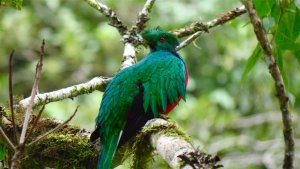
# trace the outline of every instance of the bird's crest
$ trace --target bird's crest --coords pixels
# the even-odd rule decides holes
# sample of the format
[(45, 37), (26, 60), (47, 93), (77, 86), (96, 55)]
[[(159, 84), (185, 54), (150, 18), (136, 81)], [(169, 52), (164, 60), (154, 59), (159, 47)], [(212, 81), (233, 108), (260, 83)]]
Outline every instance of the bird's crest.
[(163, 31), (160, 27), (156, 27), (156, 28), (145, 31), (142, 35), (143, 38), (146, 44), (149, 45), (150, 49), (153, 50), (167, 50), (174, 51), (177, 46), (179, 45), (179, 41), (177, 38), (174, 34)]

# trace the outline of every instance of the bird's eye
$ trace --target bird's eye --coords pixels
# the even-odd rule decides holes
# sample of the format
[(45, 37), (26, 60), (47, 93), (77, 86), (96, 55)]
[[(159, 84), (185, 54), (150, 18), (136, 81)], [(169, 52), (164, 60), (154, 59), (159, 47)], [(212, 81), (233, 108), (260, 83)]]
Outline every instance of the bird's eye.
[(159, 41), (161, 42), (165, 42), (167, 40), (163, 37), (160, 37)]

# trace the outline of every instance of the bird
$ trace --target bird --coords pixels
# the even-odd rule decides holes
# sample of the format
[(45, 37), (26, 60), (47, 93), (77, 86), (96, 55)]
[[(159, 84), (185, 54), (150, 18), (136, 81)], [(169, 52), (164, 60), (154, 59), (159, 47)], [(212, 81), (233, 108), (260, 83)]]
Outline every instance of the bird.
[(179, 41), (175, 35), (167, 32), (158, 27), (146, 31), (142, 34), (143, 42), (150, 48), (150, 52), (142, 59), (137, 63), (118, 72), (108, 84), (104, 92), (100, 106), (98, 115), (96, 119), (96, 129), (92, 133), (90, 137), (91, 142), (100, 137), (101, 144), (100, 153), (98, 158), (97, 169), (110, 169), (113, 158), (117, 148), (121, 146), (136, 135), (146, 123), (149, 119), (158, 118), (160, 114), (167, 116), (170, 111), (178, 104), (181, 99), (186, 101), (186, 89), (188, 82), (188, 72), (184, 60), (179, 53), (176, 52), (176, 48), (179, 44)]

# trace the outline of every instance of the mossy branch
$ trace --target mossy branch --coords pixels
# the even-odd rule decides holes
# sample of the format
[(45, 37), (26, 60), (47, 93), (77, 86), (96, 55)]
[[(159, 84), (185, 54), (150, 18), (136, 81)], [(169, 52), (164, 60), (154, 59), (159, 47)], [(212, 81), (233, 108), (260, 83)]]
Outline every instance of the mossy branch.
[[(82, 131), (79, 127), (69, 125), (65, 125), (59, 129), (55, 132), (49, 135), (42, 140), (34, 144), (26, 145), (26, 148), (22, 154), (20, 154), (20, 162), (21, 168), (28, 169), (38, 169), (47, 167), (54, 168), (87, 168), (85, 169), (95, 168), (97, 163), (98, 150), (96, 149), (94, 145), (89, 142), (89, 133), (83, 129)], [(35, 129), (28, 138), (28, 142), (32, 142), (34, 140), (39, 136), (55, 128), (63, 123), (56, 120), (43, 118), (39, 120), (37, 124)], [(7, 117), (3, 116), (2, 121), (3, 128), (10, 138), (14, 137), (13, 136), (13, 127)], [(18, 118), (17, 129), (19, 133), (21, 130), (21, 126), (22, 122)], [(32, 115), (33, 118), (30, 121), (29, 125), (33, 125), (35, 122), (36, 116)], [(14, 152), (11, 149), (9, 155)]]
[(175, 122), (169, 122), (163, 119), (155, 119), (149, 120), (142, 130), (137, 136), (122, 147), (121, 148), (116, 155), (116, 159), (114, 161), (114, 167), (126, 160), (130, 159), (130, 167), (134, 169), (147, 168), (151, 168), (151, 163), (153, 158), (154, 152), (158, 155), (173, 169), (191, 169), (195, 168), (204, 169), (216, 169), (222, 166), (217, 163), (220, 161), (218, 157), (207, 154), (200, 151), (194, 148), (189, 137), (185, 134), (183, 130), (178, 127)]
[[(222, 166), (217, 163), (221, 160), (216, 156), (209, 155), (195, 149), (191, 142), (190, 138), (181, 130), (174, 124), (162, 119), (155, 119), (149, 121), (146, 125), (143, 130), (150, 130), (151, 132), (150, 138), (150, 142), (152, 146), (161, 157), (168, 163), (171, 168), (176, 169), (192, 169), (196, 168), (203, 169), (216, 169)], [(158, 130), (151, 131), (156, 128), (160, 128)]]
[[(189, 138), (174, 122), (169, 122), (162, 119), (152, 119), (147, 124), (137, 136), (121, 148), (119, 152), (116, 156), (122, 157), (118, 159), (121, 159), (125, 157), (130, 159), (132, 163), (131, 167), (138, 169), (143, 168), (147, 165), (151, 165), (150, 161), (153, 157), (153, 152), (155, 152), (167, 162), (171, 168), (181, 169), (182, 168), (186, 169), (195, 167), (202, 169), (214, 169), (220, 167), (218, 164), (219, 158), (200, 152), (193, 147)], [(84, 168), (88, 169), (96, 167), (99, 150), (99, 142), (95, 143), (91, 143), (89, 140), (90, 133), (83, 129), (72, 125), (66, 125), (40, 141), (27, 147), (21, 157), (21, 162), (22, 168), (38, 169), (47, 167), (56, 168)], [(30, 142), (40, 135), (60, 125), (62, 122), (44, 118), (38, 121), (36, 131), (35, 129), (27, 140)], [(5, 132), (9, 133), (9, 137), (13, 138), (13, 127), (11, 123), (6, 123), (10, 120), (5, 120), (6, 117), (3, 117), (2, 122)], [(117, 166), (125, 160), (120, 160), (116, 162)], [(16, 128), (20, 130), (20, 123), (18, 123)], [(34, 119), (30, 121), (30, 125), (36, 121)]]

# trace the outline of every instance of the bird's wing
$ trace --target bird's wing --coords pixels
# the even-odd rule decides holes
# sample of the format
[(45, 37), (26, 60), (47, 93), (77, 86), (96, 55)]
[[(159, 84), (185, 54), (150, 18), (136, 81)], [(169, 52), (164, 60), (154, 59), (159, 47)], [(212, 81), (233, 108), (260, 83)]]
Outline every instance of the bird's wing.
[(96, 120), (97, 125), (105, 124), (105, 126), (113, 127), (121, 129), (123, 127), (126, 115), (128, 110), (132, 104), (136, 95), (138, 94), (139, 90), (136, 85), (136, 77), (134, 77), (132, 69), (130, 67), (123, 70), (116, 75), (108, 85), (104, 93), (101, 103), (98, 116)]
[(169, 52), (155, 52), (156, 57), (151, 57), (151, 60), (146, 62), (143, 67), (146, 70), (141, 70), (141, 72), (148, 72), (149, 75), (144, 77), (148, 79), (143, 80), (144, 95), (143, 98), (143, 106), (145, 113), (149, 108), (152, 110), (154, 117), (158, 117), (158, 111), (161, 110), (166, 113), (167, 106), (169, 102), (173, 105), (178, 103), (179, 97), (182, 97), (185, 101), (186, 83), (186, 73), (184, 61), (182, 59), (178, 54)]

